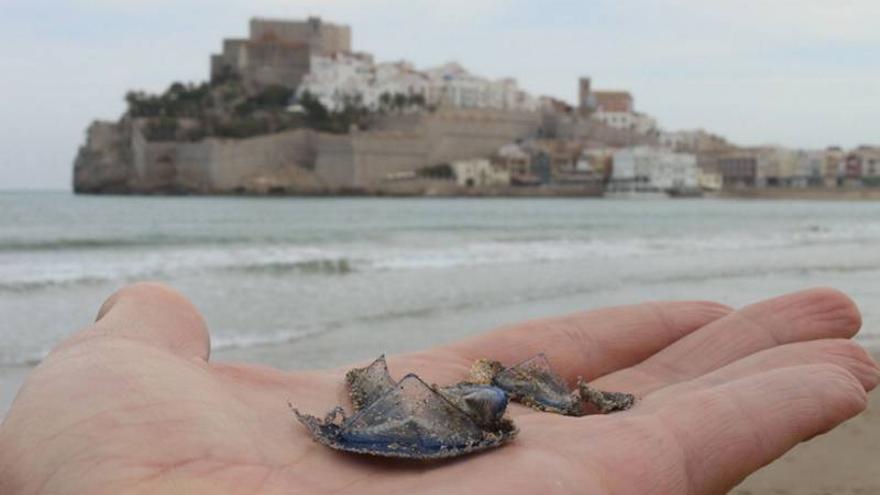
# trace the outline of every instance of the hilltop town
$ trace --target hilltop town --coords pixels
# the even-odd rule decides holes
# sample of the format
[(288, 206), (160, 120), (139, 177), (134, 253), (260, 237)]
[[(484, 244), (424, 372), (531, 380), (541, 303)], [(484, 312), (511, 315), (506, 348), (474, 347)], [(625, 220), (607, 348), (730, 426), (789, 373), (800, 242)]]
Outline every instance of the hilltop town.
[(224, 40), (220, 53), (211, 56), (209, 81), (198, 84), (173, 83), (162, 95), (134, 91), (126, 94), (127, 110), (117, 122), (92, 122), (74, 163), (74, 190), (79, 193), (148, 194), (348, 194), (457, 195), (461, 194), (598, 196), (607, 193), (662, 193), (690, 196), (705, 192), (857, 187), (880, 185), (880, 146), (861, 146), (856, 149), (795, 150), (776, 146), (742, 147), (704, 130), (667, 131), (652, 117), (638, 110), (629, 91), (596, 89), (587, 76), (571, 83), (578, 99), (572, 104), (556, 97), (531, 95), (510, 78), (493, 80), (481, 77), (454, 63), (421, 70), (407, 62), (377, 62), (372, 54), (353, 51), (351, 27), (311, 18), (303, 21), (251, 19), (248, 38)]

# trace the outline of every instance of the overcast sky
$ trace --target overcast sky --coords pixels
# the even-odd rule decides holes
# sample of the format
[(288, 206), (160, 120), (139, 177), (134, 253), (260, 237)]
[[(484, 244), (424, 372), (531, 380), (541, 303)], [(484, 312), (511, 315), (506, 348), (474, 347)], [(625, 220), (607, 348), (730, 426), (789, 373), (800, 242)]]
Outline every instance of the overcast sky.
[(245, 36), (250, 16), (297, 18), (313, 15), (352, 25), (355, 49), (373, 53), (379, 61), (406, 59), (424, 67), (455, 60), (476, 73), (492, 77), (514, 76), (527, 91), (575, 101), (577, 77), (591, 75), (595, 89), (628, 89), (634, 94), (637, 108), (656, 117), (665, 129), (707, 128), (741, 144), (776, 143), (796, 147), (819, 148), (833, 143), (849, 147), (862, 143), (880, 143), (880, 0), (238, 0), (0, 0), (0, 188), (68, 189), (73, 159), (89, 122), (95, 118), (114, 119), (124, 110), (123, 97), (128, 89), (162, 90), (173, 80), (196, 81), (207, 79), (209, 54), (219, 51), (222, 37)]

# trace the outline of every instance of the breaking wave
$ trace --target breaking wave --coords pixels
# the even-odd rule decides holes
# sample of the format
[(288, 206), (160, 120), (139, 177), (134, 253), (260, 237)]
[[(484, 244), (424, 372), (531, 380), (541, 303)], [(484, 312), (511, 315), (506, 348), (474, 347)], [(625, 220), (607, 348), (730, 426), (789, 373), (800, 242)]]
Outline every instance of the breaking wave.
[[(464, 268), (505, 264), (534, 264), (569, 261), (584, 261), (719, 252), (742, 252), (840, 244), (868, 245), (880, 242), (880, 233), (865, 229), (851, 230), (809, 227), (787, 232), (736, 234), (639, 237), (600, 239), (569, 237), (545, 237), (470, 239), (456, 243), (448, 238), (434, 244), (378, 241), (355, 243), (318, 244), (236, 243), (234, 238), (212, 239), (210, 244), (182, 245), (156, 243), (155, 247), (144, 247), (138, 242), (123, 240), (73, 240), (43, 243), (31, 254), (0, 252), (0, 293), (31, 292), (47, 289), (94, 285), (105, 283), (119, 284), (141, 279), (165, 279), (214, 273), (238, 274), (246, 276), (345, 276), (360, 273)], [(65, 243), (79, 247), (82, 251), (47, 253), (41, 250)], [(104, 252), (102, 247), (128, 244), (141, 247)], [(5, 241), (0, 246), (25, 246), (25, 243)], [(100, 247), (89, 250), (89, 241)]]
[(249, 273), (283, 275), (293, 273), (320, 274), (347, 274), (354, 271), (353, 262), (346, 258), (317, 259), (304, 261), (294, 261), (290, 262), (282, 261), (273, 261), (262, 263), (252, 263), (239, 266), (228, 267), (228, 270), (232, 271)]
[(293, 342), (302, 339), (324, 332), (326, 329), (316, 328), (309, 329), (284, 329), (271, 332), (267, 332), (256, 334), (240, 333), (236, 335), (233, 331), (229, 335), (213, 336), (211, 345), (212, 351), (255, 347)]
[(33, 251), (39, 252), (48, 251), (83, 251), (97, 249), (116, 249), (167, 246), (227, 245), (260, 242), (282, 242), (284, 239), (255, 239), (251, 237), (193, 236), (163, 235), (121, 237), (79, 237), (40, 239), (0, 239), (0, 252)]

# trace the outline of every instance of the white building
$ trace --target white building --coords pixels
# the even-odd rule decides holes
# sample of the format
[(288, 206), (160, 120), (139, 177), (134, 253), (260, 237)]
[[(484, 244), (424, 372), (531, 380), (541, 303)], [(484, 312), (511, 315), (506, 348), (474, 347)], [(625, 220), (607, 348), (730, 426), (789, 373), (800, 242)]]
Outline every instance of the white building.
[(675, 153), (665, 149), (654, 147), (640, 146), (621, 149), (614, 153), (611, 180), (611, 189), (618, 191), (666, 191), (672, 189), (682, 189), (689, 190), (696, 189), (700, 186), (698, 169), (695, 155), (687, 153)]
[(327, 109), (336, 110), (344, 106), (346, 99), (361, 99), (362, 103), (368, 106), (373, 102), (367, 102), (368, 92), (364, 90), (370, 86), (375, 78), (372, 58), (360, 55), (340, 52), (329, 56), (312, 56), (310, 73), (305, 76), (298, 89), (298, 94), (301, 95), (307, 92), (318, 99)]
[(519, 143), (508, 143), (501, 146), (498, 150), (494, 158), (493, 163), (501, 166), (507, 170), (511, 177), (520, 177), (530, 174), (530, 168), (531, 156)]
[(488, 159), (482, 159), (459, 160), (451, 163), (451, 167), (454, 173), (458, 185), (462, 187), (497, 186), (503, 186), (510, 185), (511, 181), (511, 177), (510, 170), (502, 165), (498, 164), (494, 164)]
[(817, 186), (822, 184), (825, 167), (825, 154), (824, 150), (796, 150), (794, 159), (793, 174), (790, 185), (794, 187), (800, 187)]
[(514, 79), (508, 78), (492, 80), (478, 76), (469, 72), (457, 63), (448, 63), (442, 66), (426, 70), (425, 75), (429, 78), (428, 102), (434, 105), (461, 108), (488, 108), (512, 110), (526, 110), (533, 111), (538, 109), (540, 104), (538, 100), (520, 89)]
[(704, 191), (710, 191), (715, 192), (720, 191), (723, 187), (723, 177), (720, 173), (714, 172), (710, 172), (699, 169), (698, 172), (698, 187)]
[(608, 126), (616, 129), (627, 130), (646, 135), (656, 132), (657, 128), (657, 123), (655, 119), (646, 114), (637, 112), (598, 111), (593, 113), (592, 117), (597, 120)]
[(400, 94), (408, 96), (419, 95), (425, 99), (428, 89), (428, 81), (425, 75), (415, 70), (410, 64), (402, 62), (374, 64), (371, 57), (360, 54), (338, 53), (331, 56), (313, 56), (311, 60), (311, 72), (305, 76), (298, 90), (300, 95), (307, 92), (319, 99), (323, 105), (332, 110), (338, 110), (345, 106), (346, 101), (356, 101), (374, 111), (380, 107), (384, 95), (394, 96)]
[(337, 53), (330, 56), (313, 56), (311, 60), (311, 73), (305, 76), (299, 90), (300, 95), (307, 91), (318, 98), (324, 105), (332, 110), (341, 109), (347, 100), (357, 100), (370, 109), (375, 110), (381, 108), (383, 96), (390, 97), (401, 94), (410, 97), (419, 95), (426, 105), (441, 107), (468, 108), (489, 108), (509, 110), (536, 110), (539, 104), (537, 100), (520, 89), (514, 79), (489, 80), (470, 73), (458, 64), (452, 63), (425, 71), (418, 71), (408, 62), (399, 62), (374, 64), (371, 58), (361, 54)]
[(391, 96), (401, 94), (410, 96), (417, 95), (426, 98), (428, 90), (429, 82), (425, 74), (416, 70), (411, 63), (400, 61), (402, 62), (384, 63), (379, 64), (374, 67), (374, 78), (371, 85), (364, 89), (370, 95), (364, 99), (376, 103), (380, 102), (383, 94)]
[(682, 151), (684, 150), (693, 151), (701, 148), (703, 142), (714, 137), (702, 129), (695, 130), (660, 131), (658, 135), (658, 142), (660, 146), (675, 151)]

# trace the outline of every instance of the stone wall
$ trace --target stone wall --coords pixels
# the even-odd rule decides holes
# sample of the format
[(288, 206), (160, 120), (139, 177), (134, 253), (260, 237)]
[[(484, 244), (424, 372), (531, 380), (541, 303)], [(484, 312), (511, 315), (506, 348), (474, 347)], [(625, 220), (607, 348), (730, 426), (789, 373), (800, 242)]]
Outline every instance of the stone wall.
[(416, 171), (429, 165), (428, 156), (428, 146), (423, 133), (369, 132), (343, 136), (321, 135), (318, 143), (316, 173), (327, 187), (333, 190), (364, 190), (381, 185), (390, 176), (397, 173)]
[(228, 73), (232, 73), (239, 74), (241, 70), (241, 60), (243, 47), (248, 40), (242, 39), (224, 39), (223, 44), (222, 53), (212, 55), (210, 59), (210, 72), (211, 80), (215, 80), (219, 77)]
[(315, 172), (320, 181), (329, 188), (335, 189), (352, 188), (356, 187), (354, 146), (350, 135), (337, 135), (321, 134), (317, 140), (317, 155), (315, 167)]
[[(344, 136), (321, 136), (317, 148), (318, 155), (316, 173), (330, 189), (368, 190), (381, 186), (389, 176), (403, 172), (412, 172), (427, 167), (463, 159), (487, 157), (496, 152), (501, 145), (533, 135), (539, 124), (539, 115), (528, 112), (510, 112), (491, 110), (470, 110), (462, 111), (442, 110), (435, 113), (418, 115), (388, 116), (381, 120), (376, 127), (386, 130), (365, 132)], [(388, 130), (408, 128), (408, 132)]]
[[(258, 179), (273, 180), (284, 176), (292, 167), (307, 170), (314, 168), (315, 158), (314, 131), (301, 129), (271, 135), (241, 140), (230, 140), (210, 139), (205, 141), (210, 147), (210, 157), (206, 174), (213, 189), (223, 191), (234, 190)], [(194, 166), (201, 162), (187, 162)]]
[(312, 49), (312, 53), (322, 55), (328, 55), (338, 52), (352, 52), (351, 30), (349, 26), (324, 22), (319, 18), (312, 17), (304, 21), (290, 21), (266, 19), (250, 19), (250, 40), (257, 40), (267, 38), (278, 38), (286, 42), (308, 44)]
[(639, 133), (623, 129), (617, 129), (597, 121), (590, 121), (589, 131), (586, 136), (589, 143), (597, 145), (615, 147), (620, 147), (644, 145), (656, 145), (658, 141), (658, 137)]
[(311, 191), (325, 188), (313, 172), (316, 159), (316, 132), (302, 129), (242, 140), (209, 138), (198, 142), (150, 142), (145, 139), (140, 129), (142, 123), (137, 121), (125, 121), (119, 124), (99, 122), (90, 127), (86, 144), (81, 147), (75, 163), (74, 188), (77, 192), (197, 193), (257, 192), (274, 189)]
[(353, 145), (354, 163), (353, 188), (366, 188), (378, 185), (385, 181), (391, 174), (414, 171), (430, 165), (429, 156), (429, 144), (424, 135), (417, 133), (379, 133), (355, 135), (352, 140)]
[(658, 143), (657, 136), (640, 133), (625, 129), (618, 129), (607, 125), (596, 119), (574, 114), (562, 114), (554, 112), (547, 112), (541, 115), (541, 135), (545, 137), (579, 141), (593, 147), (621, 147), (641, 145), (654, 145)]
[(430, 146), (428, 160), (430, 165), (450, 162), (454, 160), (481, 157), (486, 157), (496, 152), (501, 145), (534, 135), (540, 125), (540, 117), (537, 113), (488, 110), (469, 110), (457, 111), (449, 110), (427, 115), (424, 124), (424, 131)]
[(298, 87), (304, 76), (310, 72), (310, 48), (306, 45), (300, 45), (274, 41), (249, 41), (242, 47), (242, 58), (238, 69), (245, 85), (250, 91), (257, 91), (268, 86), (279, 85), (294, 89)]
[(127, 121), (121, 124), (100, 123), (90, 128), (88, 141), (77, 160), (77, 183), (86, 192), (98, 192), (107, 187), (123, 192), (150, 193), (219, 193), (276, 190), (307, 192), (327, 192), (368, 191), (387, 186), (389, 177), (456, 160), (491, 156), (503, 144), (533, 135), (539, 124), (538, 114), (481, 110), (445, 111), (418, 116), (404, 115), (396, 125), (393, 119), (385, 121), (384, 129), (410, 129), (360, 132), (347, 135), (331, 135), (303, 129), (241, 140), (210, 138), (197, 142), (149, 142), (139, 130), (143, 123)]

